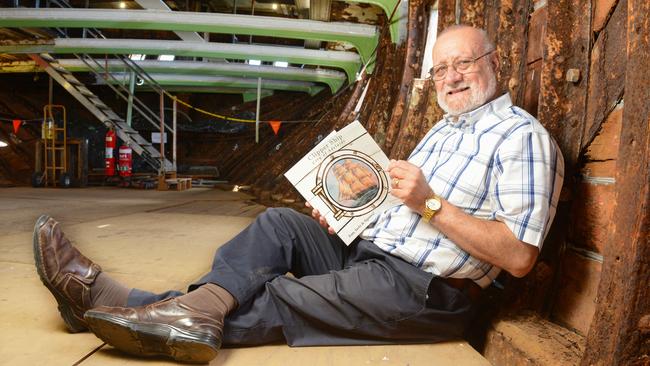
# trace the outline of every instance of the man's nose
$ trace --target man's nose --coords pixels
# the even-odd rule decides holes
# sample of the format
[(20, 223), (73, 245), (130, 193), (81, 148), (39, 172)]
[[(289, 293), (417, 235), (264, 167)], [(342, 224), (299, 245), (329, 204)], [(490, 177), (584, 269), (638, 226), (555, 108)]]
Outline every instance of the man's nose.
[(445, 76), (445, 80), (447, 83), (451, 83), (456, 82), (462, 79), (463, 77), (462, 73), (457, 72), (455, 68), (453, 67), (448, 67), (447, 73)]

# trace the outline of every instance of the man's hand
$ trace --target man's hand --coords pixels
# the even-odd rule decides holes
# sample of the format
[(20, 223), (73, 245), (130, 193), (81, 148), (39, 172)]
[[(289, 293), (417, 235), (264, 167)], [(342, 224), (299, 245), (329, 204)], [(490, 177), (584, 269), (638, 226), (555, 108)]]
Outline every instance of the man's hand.
[(423, 212), (425, 200), (429, 198), (433, 195), (433, 191), (428, 184), (420, 168), (406, 161), (400, 160), (391, 160), (388, 168), (388, 172), (391, 179), (392, 194), (396, 197), (402, 200), (404, 204), (412, 210), (420, 214)]
[(336, 234), (335, 233), (334, 228), (330, 227), (325, 218), (325, 217), (321, 216), (320, 212), (316, 209), (311, 206), (308, 202), (305, 202), (305, 206), (312, 209), (311, 215), (323, 228), (327, 229), (328, 233), (332, 235)]

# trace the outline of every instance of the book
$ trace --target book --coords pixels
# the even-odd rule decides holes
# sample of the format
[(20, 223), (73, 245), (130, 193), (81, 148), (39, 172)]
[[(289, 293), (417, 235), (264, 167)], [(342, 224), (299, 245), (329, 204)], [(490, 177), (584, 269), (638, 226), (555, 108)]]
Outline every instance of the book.
[(355, 121), (340, 130), (330, 133), (299, 161), (285, 173), (286, 177), (313, 208), (317, 209), (345, 244), (349, 245), (368, 225), (374, 213), (383, 211), (402, 202), (390, 193), (391, 187), (387, 170), (389, 159), (359, 121)]

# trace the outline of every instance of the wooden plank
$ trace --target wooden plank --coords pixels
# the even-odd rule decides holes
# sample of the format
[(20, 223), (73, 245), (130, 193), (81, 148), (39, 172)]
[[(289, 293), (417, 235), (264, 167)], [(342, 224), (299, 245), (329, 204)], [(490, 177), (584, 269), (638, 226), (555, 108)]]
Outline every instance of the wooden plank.
[(573, 245), (599, 253), (603, 253), (605, 245), (608, 242), (611, 229), (610, 223), (613, 217), (615, 194), (615, 185), (611, 184), (600, 184), (588, 182), (582, 182), (579, 186), (571, 211), (571, 220), (573, 224), (569, 228), (569, 239)]
[(544, 43), (544, 61), (542, 69), (538, 118), (557, 140), (565, 160), (565, 177), (571, 177), (575, 169), (580, 150), (580, 141), (583, 127), (586, 104), (587, 86), (585, 78), (581, 78), (577, 83), (567, 82), (565, 78), (568, 69), (578, 69), (582, 75), (588, 75), (589, 69), (590, 27), (590, 17), (584, 14), (591, 14), (590, 2), (575, 0), (548, 1), (547, 7), (548, 17), (546, 36)]
[[(411, 140), (414, 138), (418, 139), (423, 136), (418, 133), (421, 121), (410, 121), (406, 118), (408, 113), (409, 99), (411, 87), (415, 77), (420, 75), (423, 55), (427, 32), (425, 26), (427, 17), (423, 0), (411, 0), (408, 4), (409, 8), (408, 13), (409, 20), (408, 25), (408, 37), (406, 41), (406, 51), (399, 83), (399, 87), (396, 100), (391, 109), (391, 117), (388, 123), (386, 131), (386, 138), (384, 150), (388, 152), (388, 157), (394, 158), (393, 148), (400, 145), (403, 139)], [(412, 147), (416, 147), (413, 143)]]
[(458, 23), (456, 19), (456, 2), (462, 0), (438, 0), (438, 33), (439, 33), (446, 28), (451, 25)]
[(530, 64), (542, 59), (543, 55), (543, 42), (546, 29), (547, 17), (547, 7), (545, 5), (531, 13), (528, 32), (528, 41), (526, 59), (526, 64)]
[[(392, 42), (388, 36), (388, 32), (384, 32), (380, 40), (380, 47), (378, 53), (378, 58), (375, 70), (369, 82), (371, 83), (366, 94), (365, 100), (360, 112), (360, 120), (364, 123), (366, 128), (375, 139), (380, 146), (384, 147), (386, 142), (386, 137), (389, 124), (394, 114), (392, 107), (400, 96), (399, 89), (404, 61), (408, 45), (408, 41), (403, 43), (396, 47)], [(349, 99), (352, 103), (351, 111), (356, 105), (363, 88), (358, 91), (358, 97)], [(354, 93), (357, 94), (356, 88)]]
[(525, 59), (527, 43), (527, 34), (529, 14), (532, 12), (532, 0), (502, 0), (499, 9), (499, 21), (498, 32), (495, 38), (500, 64), (497, 74), (498, 90), (505, 90), (509, 91), (515, 105), (522, 105), (524, 97), (525, 69), (525, 62), (521, 61)]
[(593, 32), (600, 32), (605, 26), (609, 18), (613, 12), (616, 6), (617, 0), (595, 0), (594, 5), (592, 27)]
[(523, 366), (576, 365), (584, 348), (584, 339), (579, 335), (563, 327), (541, 318), (534, 314), (524, 313), (520, 315), (497, 320), (493, 324), (487, 335), (487, 343), (483, 353), (486, 358), (494, 365)]
[(486, 7), (485, 15), (484, 28), (487, 32), (491, 39), (495, 40), (497, 39), (499, 23), (499, 13), (496, 9), (500, 9), (501, 5), (501, 0), (485, 0), (485, 9)]
[(600, 279), (602, 263), (598, 261), (579, 255), (574, 252), (569, 250), (563, 258), (561, 274), (564, 279), (559, 290), (558, 297), (553, 312), (553, 319), (558, 322), (578, 331), (581, 335), (586, 335), (588, 331), (595, 312), (595, 300)]
[(534, 116), (537, 116), (539, 98), (540, 82), (540, 78), (542, 67), (542, 61), (539, 60), (527, 66), (524, 90), (523, 102), (520, 106)]
[(605, 250), (602, 278), (599, 287), (597, 309), (587, 340), (587, 348), (581, 365), (616, 365), (647, 364), (650, 340), (650, 266), (648, 262), (650, 251), (648, 240), (650, 233), (650, 143), (650, 105), (647, 92), (650, 80), (650, 3), (646, 0), (628, 0), (627, 63), (625, 79), (625, 104), (618, 163), (616, 205), (613, 221), (614, 229)]
[(433, 83), (428, 80), (416, 79), (413, 83), (409, 98), (409, 105), (406, 112), (406, 127), (399, 131), (398, 139), (399, 143), (395, 144), (390, 154), (392, 158), (399, 159), (407, 159), (419, 141), (426, 133), (441, 117), (441, 113), (426, 113), (431, 110), (440, 110), (436, 103), (432, 103), (432, 97), (435, 98), (435, 92)]
[(581, 171), (583, 176), (594, 177), (609, 177), (614, 178), (616, 170), (616, 159), (617, 161), (620, 142), (620, 133), (622, 125), (623, 113), (623, 103), (619, 103), (609, 115), (601, 128), (599, 133), (587, 148), (585, 154), (585, 158), (586, 162)]
[(627, 0), (621, 0), (618, 4), (606, 27), (598, 36), (591, 53), (591, 64), (589, 68), (589, 90), (586, 115), (582, 143), (582, 149), (591, 143), (600, 129), (606, 117), (614, 108), (622, 96), (625, 82), (626, 44)]
[(485, 11), (486, 4), (485, 0), (463, 0), (460, 11), (460, 23), (463, 24), (471, 25), (478, 28), (484, 28), (486, 22)]

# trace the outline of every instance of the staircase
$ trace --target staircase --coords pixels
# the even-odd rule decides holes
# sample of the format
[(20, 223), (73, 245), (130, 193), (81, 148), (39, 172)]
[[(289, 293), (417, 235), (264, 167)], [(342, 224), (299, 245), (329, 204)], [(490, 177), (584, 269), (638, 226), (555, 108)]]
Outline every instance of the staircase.
[[(71, 73), (58, 63), (52, 55), (45, 53), (28, 55), (40, 66), (107, 127), (113, 129), (118, 137), (127, 145), (160, 175), (176, 171), (175, 163), (165, 158), (165, 153), (154, 146), (129, 125)], [(158, 131), (171, 133), (173, 140), (175, 132), (171, 127), (164, 122), (164, 113), (156, 114), (145, 104), (133, 95), (132, 91), (119, 83), (106, 83), (112, 89)], [(113, 55), (114, 58), (122, 62), (132, 78), (137, 78), (160, 95), (161, 103), (161, 112), (165, 92), (159, 84), (132, 60), (126, 55)], [(100, 78), (104, 77), (116, 80), (103, 64), (87, 54), (73, 54), (80, 60), (85, 63), (93, 74)], [(82, 34), (95, 38), (106, 38), (99, 30), (92, 28), (85, 28)], [(48, 3), (64, 8), (73, 8), (66, 0), (52, 0)], [(68, 37), (66, 29), (56, 28), (56, 32), (62, 37)]]
[(90, 90), (71, 73), (61, 66), (53, 56), (43, 53), (39, 55), (35, 54), (28, 55), (51, 76), (56, 81), (61, 85), (89, 111), (103, 123), (108, 128), (112, 128), (120, 139), (127, 145), (132, 148), (134, 152), (143, 158), (146, 162), (160, 173), (176, 170), (172, 163), (167, 159), (149, 142), (140, 135), (137, 131), (132, 128), (119, 116), (109, 107), (105, 104)]

